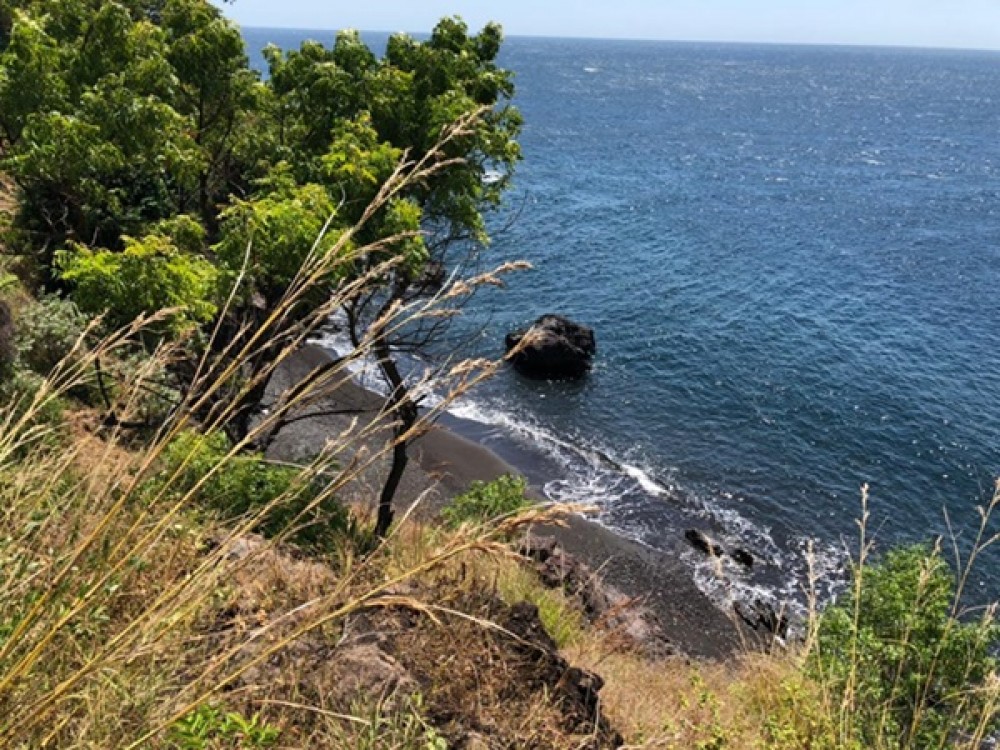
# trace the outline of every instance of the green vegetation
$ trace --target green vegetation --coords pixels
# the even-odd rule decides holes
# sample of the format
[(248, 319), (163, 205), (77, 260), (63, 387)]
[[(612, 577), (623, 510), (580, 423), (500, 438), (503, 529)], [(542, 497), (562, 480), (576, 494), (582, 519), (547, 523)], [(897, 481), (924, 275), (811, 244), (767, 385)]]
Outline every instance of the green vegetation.
[(480, 524), (494, 521), (530, 507), (531, 503), (526, 497), (526, 482), (522, 476), (505, 475), (491, 482), (473, 482), (468, 491), (453, 498), (442, 511), (441, 515), (446, 524), (453, 528), (469, 522)]
[(998, 664), (993, 652), (1000, 643), (1000, 631), (991, 608), (980, 617), (959, 618), (955, 574), (937, 549), (919, 545), (890, 551), (882, 560), (855, 570), (855, 585), (838, 605), (828, 609), (820, 619), (816, 646), (808, 666), (831, 696), (843, 696), (843, 732), (851, 746), (870, 748), (893, 747), (942, 747), (996, 729), (996, 688), (990, 689), (990, 680), (996, 681)]
[(177, 750), (249, 750), (275, 746), (280, 738), (280, 730), (261, 721), (258, 715), (247, 718), (238, 712), (226, 711), (206, 703), (176, 722), (167, 733), (169, 745)]
[(286, 539), (315, 553), (335, 554), (345, 544), (362, 553), (371, 546), (370, 534), (329, 489), (329, 476), (311, 476), (300, 467), (273, 464), (256, 452), (235, 453), (225, 435), (218, 432), (203, 435), (191, 430), (176, 436), (163, 450), (161, 472), (144, 488), (148, 495), (166, 495), (178, 498), (189, 497), (223, 521), (230, 522), (253, 519), (252, 530), (267, 537)]
[(73, 302), (55, 295), (48, 295), (39, 299), (37, 303), (29, 305), (21, 310), (17, 320), (16, 343), (18, 364), (38, 375), (47, 376), (61, 362), (69, 356), (81, 341), (88, 324), (88, 319), (80, 311)]
[(357, 719), (337, 733), (337, 740), (345, 748), (349, 747), (357, 750), (446, 750), (450, 747), (447, 741), (423, 716), (423, 697), (417, 693), (410, 696), (402, 710), (379, 705), (369, 706), (357, 706), (354, 713)]
[[(935, 547), (901, 548), (872, 563), (865, 539), (848, 593), (809, 623), (806, 642), (722, 665), (647, 661), (605, 623), (591, 623), (572, 597), (546, 587), (507, 544), (529, 524), (552, 519), (526, 499), (524, 479), (509, 477), (474, 486), (443, 509), (444, 529), (389, 531), (391, 495), (425, 419), (394, 363), (395, 352), (430, 341), (467, 291), (497, 278), (489, 273), (428, 298), (423, 271), (485, 245), (485, 213), (498, 204), (519, 155), (511, 73), (495, 66), (502, 35), (494, 24), (471, 36), (459, 19), (444, 19), (425, 43), (398, 34), (379, 58), (353, 33), (341, 33), (330, 48), (311, 42), (294, 51), (267, 50), (268, 79), (249, 70), (240, 32), (205, 0), (0, 0), (0, 168), (16, 185), (16, 213), (3, 229), (0, 274), (0, 745), (18, 750), (69, 747), (175, 748), (352, 747), (438, 748), (466, 741), (465, 729), (560, 749), (598, 742), (565, 725), (556, 685), (537, 680), (538, 648), (501, 632), (488, 619), (522, 600), (536, 604), (541, 624), (573, 661), (604, 675), (603, 705), (629, 744), (653, 748), (978, 749), (1000, 717), (995, 608), (965, 613), (961, 607), (968, 571), (952, 571)], [(349, 374), (349, 361), (332, 362), (285, 394), (264, 398), (269, 375), (336, 310), (344, 311), (359, 357), (374, 356), (391, 390), (376, 419), (330, 436), (309, 465), (278, 464), (265, 452), (274, 433), (299, 410), (314, 407)], [(423, 682), (407, 696), (349, 695), (323, 669), (380, 616)], [(372, 493), (366, 472), (381, 459), (390, 465), (374, 530), (344, 503), (347, 488)], [(450, 370), (452, 397), (472, 386), (489, 368), (473, 362)], [(998, 540), (987, 532), (1000, 492), (983, 512), (976, 552)], [(396, 665), (384, 654), (372, 661), (391, 675)], [(507, 178), (483, 184), (485, 170), (500, 170)], [(392, 445), (370, 447), (389, 428)]]
[[(378, 532), (384, 536), (392, 519), (391, 501), (405, 462), (406, 438), (416, 422), (416, 407), (393, 361), (405, 308), (423, 293), (423, 269), (442, 262), (450, 249), (469, 254), (488, 242), (484, 213), (498, 205), (518, 157), (519, 114), (511, 105), (512, 75), (494, 64), (503, 36), (493, 23), (474, 36), (460, 19), (443, 19), (425, 43), (397, 34), (379, 58), (352, 32), (340, 33), (330, 48), (313, 41), (287, 52), (268, 47), (266, 80), (249, 68), (241, 32), (206, 0), (4, 0), (0, 5), (0, 169), (16, 184), (17, 210), (5, 239), (9, 251), (27, 260), (33, 285), (64, 293), (88, 316), (102, 316), (106, 331), (121, 328), (144, 316), (158, 319), (142, 327), (141, 345), (148, 353), (165, 342), (176, 346), (163, 378), (171, 391), (188, 394), (202, 419), (242, 444), (260, 415), (267, 378), (281, 351), (320, 328), (333, 310), (331, 295), (350, 289), (338, 302), (347, 311), (354, 338), (371, 346), (388, 380), (400, 444), (380, 505)], [(508, 176), (484, 185), (487, 170)], [(205, 362), (226, 380), (205, 376)]]

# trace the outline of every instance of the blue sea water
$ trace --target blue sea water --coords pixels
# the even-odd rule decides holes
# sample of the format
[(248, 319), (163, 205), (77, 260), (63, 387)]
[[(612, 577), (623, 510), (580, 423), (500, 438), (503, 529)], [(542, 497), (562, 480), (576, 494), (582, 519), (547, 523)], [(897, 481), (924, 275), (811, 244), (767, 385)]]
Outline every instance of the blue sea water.
[[(594, 326), (600, 348), (594, 372), (581, 384), (536, 383), (506, 371), (457, 408), (455, 424), (515, 462), (553, 498), (596, 503), (603, 521), (621, 532), (689, 559), (701, 585), (720, 600), (749, 589), (793, 598), (804, 579), (806, 545), (815, 543), (829, 583), (855, 536), (862, 484), (870, 485), (873, 531), (880, 546), (947, 533), (946, 509), (964, 550), (978, 521), (975, 507), (989, 500), (1000, 461), (1000, 53), (510, 38), (501, 62), (516, 72), (517, 103), (524, 115), (523, 157), (501, 226), (514, 213), (517, 220), (495, 238), (489, 257), (531, 260), (536, 270), (515, 278), (507, 290), (478, 296), (456, 335), (481, 330), (472, 353), (497, 356), (504, 332), (553, 310)], [(711, 574), (681, 535), (692, 526), (749, 549), (759, 558), (752, 574), (730, 569), (722, 580)], [(986, 554), (972, 583), (980, 599), (1000, 595), (1000, 554)], [(252, 50), (269, 40), (290, 47), (314, 33), (247, 30)]]

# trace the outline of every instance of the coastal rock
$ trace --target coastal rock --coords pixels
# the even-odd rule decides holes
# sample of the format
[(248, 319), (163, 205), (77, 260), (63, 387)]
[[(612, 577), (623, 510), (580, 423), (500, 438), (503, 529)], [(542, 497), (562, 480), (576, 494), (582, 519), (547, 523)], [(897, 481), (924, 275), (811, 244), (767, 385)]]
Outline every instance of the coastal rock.
[(723, 553), (723, 547), (703, 532), (693, 529), (688, 529), (684, 534), (686, 540), (696, 549), (706, 554), (716, 557), (720, 557)]
[(788, 618), (784, 613), (776, 610), (773, 605), (761, 600), (755, 600), (751, 602), (738, 601), (733, 605), (736, 612), (753, 630), (768, 632), (782, 638), (787, 637), (788, 627)]
[(589, 567), (574, 556), (567, 553), (559, 546), (555, 538), (550, 536), (528, 536), (521, 544), (519, 551), (522, 555), (536, 562), (535, 568), (542, 582), (549, 587), (563, 590), (569, 595), (578, 597), (588, 619), (593, 622), (602, 617), (613, 607), (612, 597), (605, 591), (597, 577)]
[(754, 562), (754, 558), (752, 554), (743, 548), (736, 548), (730, 553), (730, 557), (736, 562), (742, 565), (748, 569), (752, 568)]
[(604, 581), (585, 563), (562, 548), (554, 537), (529, 535), (521, 542), (518, 552), (533, 561), (541, 582), (550, 588), (561, 590), (568, 595), (576, 598), (589, 622), (606, 633), (607, 643), (614, 643), (624, 649), (641, 653), (651, 660), (659, 660), (676, 654), (676, 649), (663, 632), (662, 624), (640, 599), (627, 597)]
[(541, 622), (536, 606), (526, 601), (511, 607), (499, 620), (499, 624), (517, 639), (511, 646), (526, 662), (518, 677), (527, 684), (544, 685), (561, 709), (567, 729), (588, 737), (588, 742), (578, 747), (620, 747), (623, 738), (612, 727), (602, 712), (598, 694), (605, 683), (599, 675), (571, 666), (558, 652), (556, 645)]
[(505, 339), (506, 350), (515, 369), (527, 377), (538, 379), (571, 379), (581, 377), (589, 371), (596, 348), (595, 336), (592, 329), (559, 315), (547, 314), (539, 318), (529, 329), (510, 332)]

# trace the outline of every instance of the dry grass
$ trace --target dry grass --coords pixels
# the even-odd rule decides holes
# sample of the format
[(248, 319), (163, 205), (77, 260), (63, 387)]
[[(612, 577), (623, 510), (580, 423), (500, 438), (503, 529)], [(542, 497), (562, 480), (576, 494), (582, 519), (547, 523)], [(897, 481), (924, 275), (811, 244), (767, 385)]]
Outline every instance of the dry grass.
[(649, 661), (638, 654), (607, 649), (600, 640), (589, 640), (566, 651), (570, 660), (601, 675), (606, 682), (601, 694), (604, 708), (630, 746), (646, 748), (758, 748), (763, 749), (823, 747), (824, 722), (820, 708), (818, 687), (802, 676), (801, 661), (790, 654), (748, 654), (734, 662), (718, 664), (673, 657), (660, 661)]
[[(93, 378), (97, 362), (113, 362), (133, 348), (159, 316), (144, 320), (95, 344), (89, 331), (71, 354), (35, 391), (0, 409), (0, 746), (17, 748), (76, 747), (146, 747), (163, 741), (164, 731), (200, 705), (239, 695), (249, 700), (253, 679), (296, 645), (336, 637), (346, 619), (367, 608), (387, 605), (408, 580), (419, 580), (458, 557), (494, 548), (494, 531), (444, 539), (412, 566), (392, 569), (388, 561), (405, 557), (396, 538), (364, 561), (347, 552), (336, 575), (305, 561), (290, 562), (280, 550), (281, 537), (247, 547), (247, 533), (289, 497), (290, 490), (224, 529), (198, 509), (197, 494), (256, 438), (288, 413), (314, 402), (350, 376), (342, 363), (274, 407), (260, 425), (193, 486), (176, 493), (172, 488), (190, 459), (183, 460), (171, 476), (159, 476), (165, 450), (175, 436), (194, 427), (213, 430), (230, 418), (225, 394), (239, 395), (255, 384), (241, 381), (240, 363), (278, 331), (287, 344), (256, 378), (265, 380), (333, 310), (344, 305), (364, 285), (347, 284), (294, 329), (283, 328), (283, 311), (294, 309), (347, 253), (364, 253), (369, 248), (348, 248), (350, 231), (334, 253), (310, 256), (278, 310), (223, 359), (202, 361), (193, 388), (149, 441), (130, 451), (122, 428), (105, 428), (98, 439), (88, 414), (75, 414), (67, 424), (52, 420), (51, 408)], [(324, 477), (324, 484), (303, 514), (338, 492), (384, 454), (357, 454), (351, 449), (395, 418), (391, 412), (330, 437), (320, 456), (300, 470), (296, 486)], [(115, 391), (114, 411), (125, 421), (139, 410), (144, 395), (176, 351), (162, 346)], [(372, 329), (382, 332), (440, 313), (455, 297), (447, 287), (438, 296), (395, 309)], [(440, 410), (499, 365), (478, 362), (454, 367), (441, 385), (447, 395)], [(441, 166), (432, 158), (398, 171), (380, 193), (364, 220), (408, 183)], [(192, 416), (213, 403), (209, 423), (195, 425)], [(361, 341), (354, 358), (368, 356), (374, 342)], [(445, 135), (459, 138), (467, 121)]]

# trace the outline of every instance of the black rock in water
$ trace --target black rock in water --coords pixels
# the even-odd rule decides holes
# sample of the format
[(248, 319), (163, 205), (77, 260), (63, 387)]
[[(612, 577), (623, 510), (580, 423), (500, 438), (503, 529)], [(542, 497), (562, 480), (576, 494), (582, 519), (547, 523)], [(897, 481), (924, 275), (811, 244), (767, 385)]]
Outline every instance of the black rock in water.
[(530, 328), (509, 333), (505, 339), (506, 350), (509, 354), (524, 341), (524, 346), (511, 355), (510, 360), (517, 371), (529, 378), (554, 380), (580, 378), (590, 370), (593, 356), (596, 352), (596, 343), (593, 330), (560, 315), (548, 314), (539, 318)]
[(720, 557), (723, 553), (723, 548), (716, 542), (704, 533), (693, 529), (689, 529), (684, 534), (685, 538), (692, 546), (706, 554), (716, 557)]
[(733, 560), (747, 568), (752, 568), (754, 560), (753, 555), (749, 552), (742, 548), (735, 548), (730, 555)]

